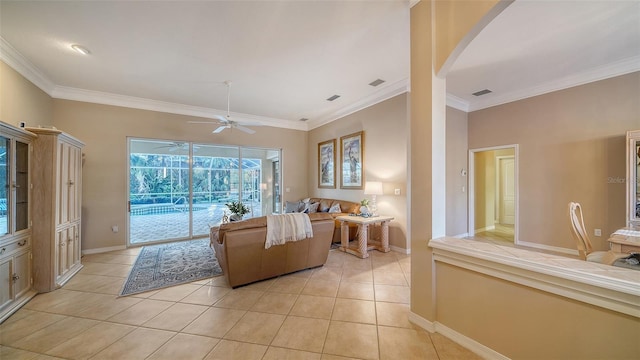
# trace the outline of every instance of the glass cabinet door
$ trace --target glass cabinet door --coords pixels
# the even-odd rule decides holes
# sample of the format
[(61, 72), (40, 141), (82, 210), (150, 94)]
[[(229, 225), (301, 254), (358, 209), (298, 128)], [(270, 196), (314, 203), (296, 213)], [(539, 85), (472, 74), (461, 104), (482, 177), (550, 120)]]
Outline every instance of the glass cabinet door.
[(10, 168), (9, 161), (10, 155), (9, 151), (10, 147), (10, 139), (0, 136), (0, 237), (8, 233), (9, 225), (9, 209), (10, 203), (9, 199), (10, 187), (9, 188), (10, 180)]
[(28, 207), (29, 201), (29, 178), (28, 174), (29, 168), (29, 163), (28, 159), (29, 151), (29, 146), (26, 142), (15, 141), (15, 154), (16, 170), (15, 181), (13, 185), (15, 192), (15, 200), (16, 204), (15, 215), (15, 231), (17, 232), (28, 228), (29, 224), (29, 211)]

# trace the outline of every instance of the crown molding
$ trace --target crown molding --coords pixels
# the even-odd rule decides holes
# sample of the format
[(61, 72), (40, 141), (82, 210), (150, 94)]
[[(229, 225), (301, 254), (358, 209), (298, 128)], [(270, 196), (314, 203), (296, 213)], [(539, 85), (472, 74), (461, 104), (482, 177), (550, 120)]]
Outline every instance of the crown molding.
[(49, 95), (50, 95), (56, 85), (34, 65), (31, 63), (2, 37), (0, 35), (0, 59), (39, 88)]
[(308, 121), (308, 131), (332, 122), (356, 112), (364, 109), (381, 102), (401, 94), (408, 92), (409, 86), (408, 79), (405, 78), (394, 83), (389, 84), (381, 89), (366, 97), (318, 119)]
[[(190, 116), (215, 119), (220, 116), (226, 116), (226, 112), (222, 110), (161, 101), (96, 91), (60, 86), (56, 86), (51, 95), (53, 98), (117, 106), (145, 110)], [(258, 123), (261, 125), (307, 131), (306, 124), (293, 121), (248, 114), (232, 112), (230, 112), (230, 116), (236, 121)]]
[(468, 112), (469, 112), (469, 103), (463, 99), (449, 93), (447, 93), (446, 98), (446, 105), (461, 111)]
[(480, 101), (470, 103), (468, 112), (475, 111), (524, 99), (589, 83), (627, 74), (633, 72), (640, 71), (640, 56), (628, 58), (596, 68), (552, 81), (541, 85), (519, 90), (490, 98)]

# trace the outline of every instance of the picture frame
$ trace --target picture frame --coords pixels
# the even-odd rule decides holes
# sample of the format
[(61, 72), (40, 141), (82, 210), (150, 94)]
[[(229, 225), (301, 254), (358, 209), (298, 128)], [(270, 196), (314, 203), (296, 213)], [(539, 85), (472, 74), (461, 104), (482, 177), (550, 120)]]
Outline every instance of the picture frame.
[(334, 139), (322, 142), (318, 144), (318, 188), (328, 188), (332, 189), (336, 187), (336, 169), (335, 165), (336, 161), (336, 140)]
[(358, 132), (340, 137), (341, 151), (340, 150), (341, 158), (340, 162), (341, 166), (340, 187), (343, 189), (363, 189), (364, 185), (364, 131)]

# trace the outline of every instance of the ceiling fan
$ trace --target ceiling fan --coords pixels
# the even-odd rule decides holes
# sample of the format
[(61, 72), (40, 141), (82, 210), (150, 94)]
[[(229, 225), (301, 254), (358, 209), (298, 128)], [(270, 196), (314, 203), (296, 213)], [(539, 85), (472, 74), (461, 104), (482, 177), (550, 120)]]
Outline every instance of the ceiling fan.
[[(173, 152), (180, 150), (183, 151), (188, 151), (189, 149), (189, 144), (190, 143), (186, 142), (175, 141), (175, 142), (165, 144), (165, 145), (158, 146), (153, 149), (168, 149), (168, 151)], [(193, 147), (193, 152), (197, 151), (197, 147), (195, 144)]]
[(237, 129), (246, 133), (250, 134), (254, 134), (256, 131), (245, 126), (262, 126), (258, 123), (247, 123), (235, 121), (231, 119), (230, 110), (230, 91), (231, 81), (228, 80), (223, 82), (227, 87), (227, 113), (226, 117), (221, 115), (217, 115), (214, 117), (218, 119), (218, 122), (206, 121), (188, 121), (189, 123), (200, 124), (213, 124), (220, 125), (211, 132), (215, 134), (220, 133), (226, 129)]

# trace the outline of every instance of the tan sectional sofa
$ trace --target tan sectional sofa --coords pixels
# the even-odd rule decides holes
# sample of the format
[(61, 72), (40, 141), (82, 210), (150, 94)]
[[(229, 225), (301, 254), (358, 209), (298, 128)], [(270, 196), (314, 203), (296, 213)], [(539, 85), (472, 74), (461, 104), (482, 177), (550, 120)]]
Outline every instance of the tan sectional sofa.
[[(309, 202), (312, 203), (319, 202), (318, 212), (322, 213), (327, 212), (330, 208), (336, 204), (340, 204), (341, 213), (329, 213), (332, 217), (334, 219), (338, 216), (344, 215), (348, 215), (352, 213), (359, 213), (360, 205), (359, 203), (349, 201), (332, 199), (318, 198), (310, 198)], [(334, 233), (332, 242), (337, 243), (341, 242), (341, 226), (340, 221), (334, 220), (335, 223)], [(349, 223), (349, 239), (354, 240), (357, 233), (357, 224)]]
[(327, 213), (309, 213), (313, 231), (313, 237), (294, 242), (290, 242), (265, 249), (267, 221), (265, 216), (220, 225), (219, 227), (212, 227), (210, 233), (210, 241), (220, 265), (231, 287), (235, 287), (293, 272), (310, 268), (321, 266), (326, 262), (330, 248), (335, 226), (333, 218)]

